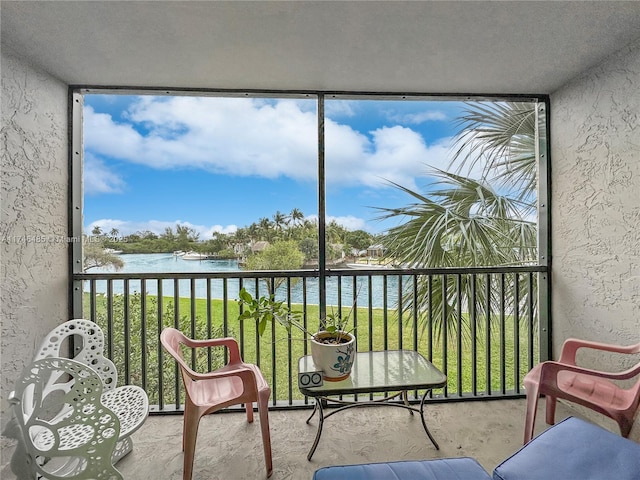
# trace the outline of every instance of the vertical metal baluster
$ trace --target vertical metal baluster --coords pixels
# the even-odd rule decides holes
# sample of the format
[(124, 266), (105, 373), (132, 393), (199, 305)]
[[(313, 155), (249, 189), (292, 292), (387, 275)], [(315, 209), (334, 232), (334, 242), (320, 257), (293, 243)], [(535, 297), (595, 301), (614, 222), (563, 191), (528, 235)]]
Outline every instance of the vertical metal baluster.
[(486, 275), (485, 296), (485, 364), (486, 386), (486, 392), (489, 397), (492, 393), (491, 382), (491, 363), (492, 359), (491, 350), (491, 281), (491, 276), (488, 272)]
[(456, 290), (457, 304), (456, 308), (457, 316), (457, 333), (456, 337), (457, 351), (457, 392), (458, 396), (462, 396), (463, 386), (463, 360), (462, 351), (463, 347), (462, 342), (462, 330), (463, 326), (462, 317), (462, 281), (461, 274), (456, 274)]
[(411, 279), (413, 287), (412, 296), (412, 325), (413, 339), (412, 337), (413, 345), (413, 350), (418, 352), (418, 310), (417, 306), (418, 298), (418, 280), (416, 275), (412, 275)]
[[(223, 287), (223, 302), (222, 304), (223, 314), (222, 320), (223, 324), (223, 337), (229, 337), (228, 318), (228, 281), (227, 277), (222, 279)], [(229, 359), (229, 355), (228, 350), (224, 347), (223, 360), (224, 364), (227, 365)], [(245, 339), (241, 336), (241, 342)], [(243, 345), (241, 349), (243, 351)], [(210, 292), (210, 289), (207, 290)]]
[(114, 344), (113, 317), (113, 280), (108, 278), (107, 283), (107, 319), (108, 355), (109, 359), (113, 360), (114, 356)]
[[(245, 350), (244, 346), (245, 342), (244, 320), (239, 320), (239, 327), (240, 353), (243, 360), (245, 357)], [(244, 287), (244, 279), (240, 277), (238, 284), (238, 292)], [(239, 307), (239, 314), (241, 314), (244, 308)]]
[[(448, 316), (447, 303), (446, 299), (448, 298), (448, 278), (447, 274), (443, 274), (442, 279), (442, 296), (443, 300), (442, 325), (441, 329), (442, 339), (442, 371), (446, 376), (448, 373)], [(448, 397), (448, 385), (445, 383), (444, 392), (444, 398)]]
[(533, 313), (534, 307), (534, 277), (533, 272), (529, 272), (528, 275), (528, 341), (528, 370), (531, 370), (534, 366), (534, 317)]
[(515, 393), (520, 393), (520, 334), (519, 321), (520, 323), (519, 314), (520, 313), (519, 306), (520, 301), (519, 298), (520, 295), (519, 290), (519, 275), (516, 271), (514, 274), (514, 313), (513, 317), (514, 325), (514, 387)]
[(472, 375), (471, 374), (472, 382), (472, 395), (477, 397), (477, 311), (476, 304), (477, 306), (476, 286), (476, 274), (471, 274), (471, 290), (470, 313), (471, 341), (471, 353)]
[(159, 410), (164, 411), (164, 395), (163, 374), (164, 354), (162, 345), (160, 341), (160, 336), (164, 326), (163, 319), (163, 282), (160, 277), (157, 281), (157, 337), (155, 340), (157, 345), (158, 369), (158, 394)]
[[(287, 336), (287, 344), (288, 366), (288, 404), (291, 405), (293, 404), (293, 370), (292, 363), (293, 359), (292, 342), (291, 331)], [(291, 308), (291, 287), (292, 289), (291, 277), (287, 277), (286, 283), (287, 287), (287, 304), (290, 310)], [(274, 404), (276, 403), (276, 399), (274, 397)]]
[(506, 395), (506, 334), (505, 303), (505, 274), (501, 272), (500, 277), (500, 375), (501, 393)]
[[(211, 278), (206, 278), (206, 321), (207, 339), (211, 339), (213, 335), (212, 324), (212, 308), (211, 285)], [(207, 371), (213, 371), (213, 364), (212, 360), (213, 356), (212, 347), (207, 348)], [(226, 302), (223, 302), (223, 305), (226, 305)], [(223, 292), (223, 296), (227, 293)], [(225, 336), (227, 334), (222, 334)]]
[(372, 276), (368, 276), (368, 304), (367, 302), (368, 310), (368, 347), (369, 351), (373, 351), (373, 308), (372, 297), (373, 293)]
[(147, 302), (146, 283), (146, 279), (142, 278), (141, 281), (140, 295), (141, 301), (141, 336), (140, 340), (141, 348), (141, 387), (146, 390), (148, 382), (147, 365)]
[(433, 303), (433, 276), (428, 274), (427, 280), (427, 284), (428, 306), (427, 305), (428, 327), (429, 336), (428, 339), (428, 358), (430, 362), (433, 362), (433, 338), (434, 334)]
[[(272, 380), (272, 400), (274, 406), (277, 398), (277, 354), (275, 344), (276, 346), (276, 320), (272, 318), (271, 327), (271, 358)], [(271, 286), (271, 291), (275, 294), (275, 278), (272, 277), (270, 280)]]
[(129, 288), (129, 278), (123, 280), (123, 321), (124, 347), (125, 351), (123, 356), (124, 358), (124, 370), (125, 384), (130, 384), (130, 370), (129, 353), (131, 352), (130, 331), (130, 322), (129, 309), (130, 305)]
[[(195, 295), (196, 287), (196, 279), (191, 277), (190, 282), (190, 326), (191, 338), (195, 339), (197, 336), (197, 331), (196, 318), (197, 314), (196, 309), (196, 299)], [(197, 358), (198, 352), (196, 348), (192, 348), (191, 353), (192, 369), (197, 372)]]
[[(260, 368), (261, 360), (261, 345), (259, 331), (257, 322), (252, 322), (254, 325), (254, 335), (256, 346), (256, 365)], [(259, 298), (259, 279), (255, 277), (254, 281), (255, 291), (255, 298)]]
[(383, 277), (383, 338), (383, 349), (386, 350), (388, 349), (388, 275), (385, 274)]
[[(337, 315), (342, 315), (342, 277), (338, 277), (337, 286), (337, 298), (338, 302), (337, 309)], [(326, 325), (322, 325), (322, 329), (323, 329), (327, 326)]]
[[(303, 296), (302, 300), (303, 304), (302, 306), (303, 310), (302, 315), (303, 315), (302, 320), (303, 326), (305, 331), (303, 333), (303, 356), (308, 355), (308, 345), (309, 339), (307, 334), (308, 326), (307, 296), (307, 278), (303, 276), (302, 283), (302, 292)], [(304, 404), (307, 405), (309, 404), (309, 398), (306, 396), (304, 396)]]
[(399, 274), (398, 279), (398, 293), (397, 291), (398, 299), (398, 312), (397, 310), (398, 318), (398, 348), (400, 351), (403, 347), (403, 309), (404, 305), (403, 298), (403, 276)]
[[(368, 293), (367, 297), (368, 319), (368, 350), (373, 352), (374, 348), (373, 315), (373, 289), (372, 276), (368, 276)], [(374, 396), (371, 392), (368, 399), (373, 400)]]
[[(352, 278), (352, 302), (353, 324), (353, 328), (357, 333), (358, 325), (358, 298), (357, 280), (358, 278), (355, 274)], [(356, 334), (355, 347), (355, 351), (358, 352), (358, 339)], [(354, 393), (354, 401), (358, 401), (358, 395)]]
[[(308, 301), (307, 294), (307, 279), (305, 276), (302, 280), (302, 290), (303, 296), (302, 300), (303, 304), (302, 306), (303, 310), (302, 313), (303, 317), (302, 319), (303, 325), (305, 332), (303, 332), (303, 354), (305, 357), (308, 353), (308, 337), (306, 332), (308, 331), (308, 312), (307, 305)], [(308, 400), (305, 396), (305, 402)]]
[[(179, 291), (179, 280), (176, 278), (173, 283), (174, 283), (174, 327), (181, 331), (180, 326)], [(174, 371), (174, 384), (175, 406), (176, 410), (180, 410), (180, 373), (177, 364)]]
[(89, 283), (90, 287), (90, 319), (95, 323), (97, 323), (97, 301), (96, 284), (96, 280), (92, 279)]

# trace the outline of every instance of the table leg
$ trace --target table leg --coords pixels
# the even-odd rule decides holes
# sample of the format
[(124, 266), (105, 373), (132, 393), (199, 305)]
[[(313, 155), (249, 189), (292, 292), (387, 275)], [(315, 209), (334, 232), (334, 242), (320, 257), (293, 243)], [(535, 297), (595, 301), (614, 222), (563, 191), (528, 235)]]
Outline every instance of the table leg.
[(414, 413), (412, 409), (410, 409), (410, 405), (408, 399), (408, 393), (405, 389), (403, 392), (402, 390), (402, 395), (403, 401), (405, 405), (409, 410), (409, 412), (413, 417)]
[(312, 419), (316, 412), (318, 408), (318, 402), (316, 401), (314, 405), (314, 406), (313, 410), (311, 414), (306, 421), (306, 424), (309, 424), (310, 420)]
[(426, 424), (426, 422), (424, 416), (424, 406), (426, 398), (430, 390), (426, 390), (422, 398), (420, 405), (420, 413), (422, 422), (424, 429), (428, 436), (431, 441), (437, 450), (439, 450), (439, 446), (435, 439), (430, 432)]
[[(317, 408), (319, 415), (319, 419), (318, 428), (316, 434), (315, 439), (307, 457), (308, 461), (310, 461), (316, 449), (320, 439), (322, 431), (324, 419), (323, 400), (320, 398), (316, 398), (316, 405), (314, 409), (314, 414)], [(307, 424), (313, 415), (313, 413), (307, 421)]]

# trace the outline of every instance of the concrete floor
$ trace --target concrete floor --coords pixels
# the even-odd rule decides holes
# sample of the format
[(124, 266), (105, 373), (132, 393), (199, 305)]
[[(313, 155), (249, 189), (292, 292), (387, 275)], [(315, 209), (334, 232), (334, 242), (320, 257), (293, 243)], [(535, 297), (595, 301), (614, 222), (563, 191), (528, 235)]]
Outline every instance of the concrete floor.
[[(521, 447), (525, 407), (524, 400), (497, 400), (485, 402), (477, 401), (426, 405), (425, 416), (429, 429), (441, 446), (437, 451), (427, 437), (417, 415), (412, 416), (404, 409), (385, 407), (370, 407), (347, 410), (325, 420), (323, 434), (312, 461), (307, 461), (306, 457), (316, 433), (317, 415), (308, 426), (305, 422), (311, 411), (270, 411), (270, 422), (274, 470), (272, 480), (311, 480), (314, 470), (328, 465), (470, 456), (476, 458), (488, 472)], [(209, 415), (202, 419), (199, 429), (193, 479), (226, 480), (265, 479), (266, 475), (258, 416), (253, 424), (248, 424), (243, 413)], [(134, 451), (118, 463), (117, 467), (126, 479), (155, 479), (182, 480), (183, 460), (181, 450), (182, 416), (151, 416), (134, 436)], [(9, 455), (4, 451), (0, 478), (8, 480), (15, 478), (8, 468)], [(565, 404), (558, 404), (556, 421), (571, 415), (581, 416)], [(540, 400), (536, 434), (544, 430), (544, 400)], [(616, 431), (615, 424), (604, 419), (603, 427)]]

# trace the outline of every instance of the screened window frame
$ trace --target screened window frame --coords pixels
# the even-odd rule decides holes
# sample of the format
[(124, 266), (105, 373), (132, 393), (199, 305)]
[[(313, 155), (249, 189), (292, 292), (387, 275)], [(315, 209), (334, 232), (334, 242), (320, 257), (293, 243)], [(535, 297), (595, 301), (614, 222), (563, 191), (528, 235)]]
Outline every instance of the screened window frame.
[[(551, 310), (550, 298), (551, 248), (550, 182), (551, 177), (549, 135), (550, 100), (548, 95), (528, 94), (458, 94), (346, 91), (298, 90), (258, 90), (169, 88), (157, 87), (83, 86), (73, 85), (68, 88), (69, 120), (69, 238), (82, 238), (83, 216), (83, 118), (84, 96), (91, 94), (218, 97), (245, 98), (316, 99), (317, 109), (318, 150), (317, 154), (318, 210), (318, 262), (320, 310), (322, 316), (326, 313), (326, 229), (325, 140), (325, 100), (462, 101), (507, 101), (536, 103), (537, 126), (538, 196), (538, 265), (546, 268), (538, 288), (540, 339), (540, 353), (542, 358), (550, 358)], [(75, 277), (83, 272), (82, 242), (72, 242), (69, 254), (69, 272), (70, 284), (69, 307), (71, 318), (82, 318), (82, 280)]]

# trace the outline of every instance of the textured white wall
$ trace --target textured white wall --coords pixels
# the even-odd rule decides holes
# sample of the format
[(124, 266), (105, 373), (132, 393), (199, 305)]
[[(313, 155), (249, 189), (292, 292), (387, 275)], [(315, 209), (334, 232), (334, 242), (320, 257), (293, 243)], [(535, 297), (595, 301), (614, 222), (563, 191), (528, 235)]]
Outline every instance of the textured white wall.
[(1, 57), (2, 99), (2, 154), (0, 239), (1, 255), (1, 369), (0, 412), (3, 429), (7, 419), (7, 397), (17, 376), (31, 359), (42, 338), (50, 329), (68, 318), (67, 191), (67, 86), (48, 75), (33, 69), (18, 59), (7, 54), (3, 50)]
[[(563, 341), (570, 336), (611, 343), (628, 344), (640, 342), (640, 38), (600, 65), (584, 73), (551, 96), (552, 232), (553, 270), (552, 274), (553, 344), (556, 358)], [(583, 360), (588, 364), (596, 364), (599, 357), (587, 355)], [(636, 426), (632, 435), (640, 439), (640, 428)], [(620, 359), (609, 358), (605, 361), (624, 362)], [(635, 363), (638, 358), (626, 360)]]

